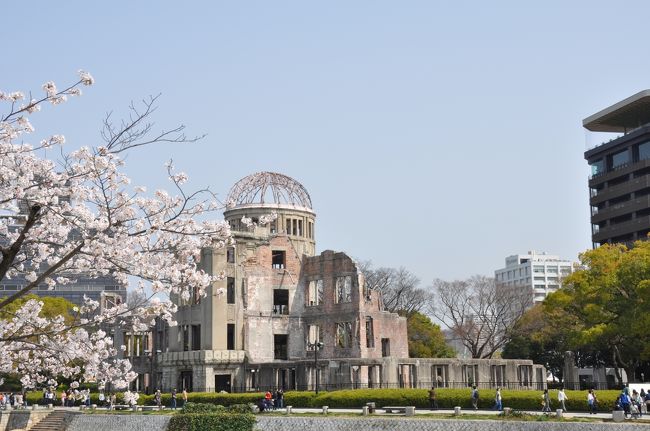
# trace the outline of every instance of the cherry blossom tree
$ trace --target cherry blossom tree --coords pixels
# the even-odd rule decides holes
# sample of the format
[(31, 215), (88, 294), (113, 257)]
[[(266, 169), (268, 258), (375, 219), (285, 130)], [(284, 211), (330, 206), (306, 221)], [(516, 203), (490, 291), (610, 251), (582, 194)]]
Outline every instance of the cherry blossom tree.
[[(28, 387), (43, 384), (59, 376), (87, 381), (107, 381), (120, 388), (135, 377), (128, 361), (115, 358), (118, 349), (103, 328), (125, 321), (133, 331), (146, 331), (159, 316), (172, 325), (175, 308), (171, 296), (188, 299), (191, 291), (203, 294), (214, 278), (198, 268), (202, 247), (220, 247), (232, 241), (227, 223), (210, 221), (204, 215), (222, 207), (208, 189), (190, 192), (183, 189), (188, 175), (176, 171), (170, 161), (165, 171), (175, 192), (158, 190), (148, 194), (145, 187), (133, 187), (124, 172), (123, 154), (138, 147), (164, 142), (189, 142), (197, 139), (184, 136), (184, 126), (155, 133), (150, 117), (155, 110), (156, 97), (143, 101), (142, 106), (131, 104), (129, 118), (116, 124), (109, 115), (103, 125), (103, 142), (69, 151), (65, 149), (65, 138), (57, 133), (35, 143), (28, 143), (35, 132), (30, 120), (45, 104), (59, 105), (69, 98), (81, 95), (81, 89), (94, 83), (93, 77), (85, 71), (79, 71), (79, 80), (61, 90), (52, 82), (44, 83), (42, 96), (25, 98), (22, 92), (0, 93), (0, 100), (7, 108), (0, 107), (0, 280), (19, 278), (26, 280), (21, 289), (0, 300), (0, 312), (6, 317), (0, 320), (0, 373), (21, 373), (23, 384)], [(73, 283), (78, 273), (88, 277), (111, 276), (124, 285), (137, 280), (133, 288), (149, 300), (120, 304), (108, 309), (87, 298), (73, 323), (65, 322), (62, 316), (45, 318), (41, 316), (42, 301), (31, 299), (14, 311), (8, 313), (9, 305), (39, 286), (54, 287)], [(48, 158), (53, 148), (61, 153), (56, 159)]]

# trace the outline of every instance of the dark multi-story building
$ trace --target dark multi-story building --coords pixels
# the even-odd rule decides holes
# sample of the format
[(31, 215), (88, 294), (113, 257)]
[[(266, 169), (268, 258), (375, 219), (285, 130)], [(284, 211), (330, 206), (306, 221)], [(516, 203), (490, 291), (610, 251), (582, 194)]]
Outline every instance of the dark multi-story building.
[(594, 114), (583, 120), (583, 125), (588, 131), (614, 133), (619, 136), (586, 151), (584, 155), (592, 170), (589, 181), (592, 234), (592, 240), (594, 248), (606, 243), (622, 243), (630, 245), (634, 241), (647, 238), (650, 231), (650, 90), (644, 90)]

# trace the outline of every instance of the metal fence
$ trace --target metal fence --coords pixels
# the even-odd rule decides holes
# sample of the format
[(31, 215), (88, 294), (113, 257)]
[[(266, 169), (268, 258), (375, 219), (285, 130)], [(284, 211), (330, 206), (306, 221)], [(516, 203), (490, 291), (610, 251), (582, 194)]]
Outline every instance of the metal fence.
[[(546, 382), (512, 382), (508, 381), (504, 382), (477, 382), (472, 384), (460, 381), (446, 382), (442, 383), (433, 381), (418, 381), (411, 384), (407, 383), (377, 383), (371, 384), (351, 383), (319, 384), (318, 391), (352, 390), (357, 389), (408, 389), (412, 388), (429, 389), (432, 387), (440, 388), (463, 389), (468, 389), (475, 385), (479, 389), (494, 389), (498, 388), (512, 390), (537, 390), (541, 391), (547, 388)], [(265, 386), (262, 385), (253, 387), (231, 387), (230, 392), (236, 393), (249, 392), (260, 392), (273, 391), (279, 389), (279, 386)], [(285, 385), (281, 387), (285, 391), (297, 390), (298, 391), (313, 391), (316, 389), (314, 384), (307, 385)], [(598, 386), (589, 386), (588, 388), (601, 389), (605, 389)]]

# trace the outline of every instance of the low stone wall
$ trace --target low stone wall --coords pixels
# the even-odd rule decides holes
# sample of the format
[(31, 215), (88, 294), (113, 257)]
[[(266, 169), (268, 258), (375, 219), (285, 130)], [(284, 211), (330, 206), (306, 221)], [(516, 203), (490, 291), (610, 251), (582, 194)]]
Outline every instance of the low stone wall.
[[(38, 423), (54, 410), (39, 407), (35, 409), (30, 408), (26, 409), (8, 410), (0, 410), (0, 431), (7, 431), (28, 429)], [(65, 421), (69, 423), (73, 416), (78, 413), (71, 411), (66, 413), (66, 417)]]
[(414, 419), (392, 418), (365, 418), (361, 419), (345, 418), (289, 417), (265, 416), (259, 415), (257, 429), (266, 431), (309, 430), (346, 431), (392, 431), (396, 430), (405, 431), (489, 431), (494, 430), (507, 431), (611, 431), (614, 427), (615, 431), (649, 431), (650, 427), (646, 424), (627, 423), (623, 424), (593, 423), (531, 422), (518, 422), (487, 420), (478, 421), (449, 419), (441, 420), (418, 418)]
[[(614, 428), (618, 431), (649, 431), (649, 424), (627, 422), (623, 424), (599, 423), (525, 422), (486, 420), (465, 420), (449, 419), (445, 420), (418, 418), (411, 419), (399, 418), (376, 418), (292, 417), (258, 415), (257, 430), (269, 431), (303, 430), (308, 431), (392, 431), (396, 430), (405, 431), (489, 431), (497, 429), (501, 431), (610, 431)], [(66, 431), (165, 431), (171, 417), (162, 415), (108, 415), (96, 414), (90, 415), (78, 414), (73, 417)]]

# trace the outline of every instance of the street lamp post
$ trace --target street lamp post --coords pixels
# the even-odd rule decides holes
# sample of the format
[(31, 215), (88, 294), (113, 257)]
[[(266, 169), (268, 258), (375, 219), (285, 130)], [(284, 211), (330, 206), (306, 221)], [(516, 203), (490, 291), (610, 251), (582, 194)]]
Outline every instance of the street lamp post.
[(308, 342), (308, 347), (314, 351), (314, 360), (315, 382), (315, 393), (318, 394), (319, 388), (319, 380), (318, 359), (318, 351), (323, 348), (324, 344), (322, 342), (318, 342), (314, 343)]

